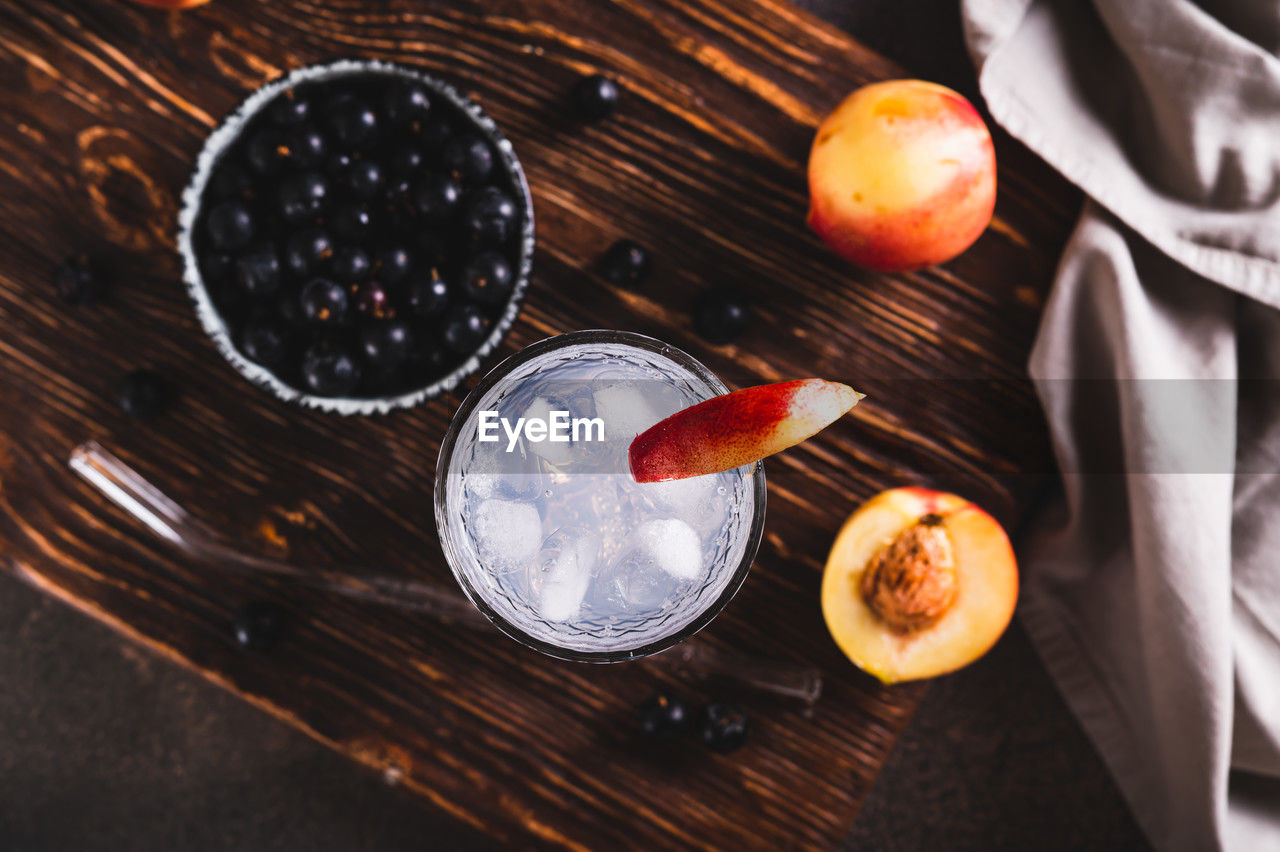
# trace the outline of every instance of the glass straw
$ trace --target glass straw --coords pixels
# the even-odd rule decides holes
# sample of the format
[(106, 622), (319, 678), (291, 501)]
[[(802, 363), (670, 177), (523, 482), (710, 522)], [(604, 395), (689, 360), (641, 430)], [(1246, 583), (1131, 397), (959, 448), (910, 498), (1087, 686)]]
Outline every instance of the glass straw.
[[(250, 575), (259, 574), (281, 577), (328, 592), (405, 611), (425, 614), (440, 621), (480, 629), (492, 629), (487, 619), (459, 592), (419, 581), (374, 574), (305, 568), (274, 558), (247, 553), (198, 520), (124, 462), (93, 440), (77, 447), (68, 459), (70, 468), (155, 534), (203, 565)], [(815, 704), (821, 693), (821, 676), (817, 669), (720, 650), (703, 641), (692, 639), (644, 661), (697, 678), (722, 676), (762, 691)]]

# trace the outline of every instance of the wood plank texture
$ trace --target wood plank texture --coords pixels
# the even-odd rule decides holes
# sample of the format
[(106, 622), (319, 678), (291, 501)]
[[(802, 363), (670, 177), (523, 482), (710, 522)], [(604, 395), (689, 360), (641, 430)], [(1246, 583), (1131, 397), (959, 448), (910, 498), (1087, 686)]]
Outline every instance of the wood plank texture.
[[(830, 255), (805, 228), (804, 163), (816, 121), (855, 85), (903, 72), (844, 36), (776, 0), (501, 0), (489, 3), (350, 0), (219, 0), (188, 14), (156, 12), (119, 0), (25, 0), (0, 4), (0, 478), (0, 551), (7, 569), (149, 644), (502, 841), (568, 848), (828, 848), (839, 842), (923, 687), (882, 688), (842, 659), (822, 627), (817, 595), (821, 564), (836, 528), (857, 503), (884, 487), (923, 482), (961, 489), (1015, 523), (1049, 463), (1037, 405), (1020, 376), (1044, 291), (1077, 201), (1061, 181), (1008, 138), (997, 141), (1001, 165), (997, 220), (971, 252), (940, 268), (897, 276), (858, 272)], [(241, 380), (198, 329), (173, 250), (177, 199), (206, 133), (253, 88), (292, 67), (348, 55), (402, 61), (458, 83), (499, 121), (525, 163), (534, 196), (539, 240), (527, 305), (496, 359), (551, 333), (605, 326), (649, 333), (690, 351), (735, 386), (812, 375), (848, 380), (871, 396), (833, 430), (770, 462), (767, 538), (746, 587), (703, 636), (714, 644), (814, 664), (826, 672), (827, 694), (813, 712), (747, 695), (755, 726), (748, 749), (717, 757), (688, 745), (656, 750), (636, 739), (632, 708), (668, 676), (646, 665), (584, 666), (545, 660), (497, 635), (468, 635), (403, 614), (185, 564), (72, 477), (64, 463), (74, 445), (96, 437), (210, 522), (265, 551), (319, 564), (362, 562), (388, 572), (451, 583), (434, 532), (430, 491), (436, 452), (459, 395), (385, 417), (345, 418), (285, 406)], [(755, 305), (755, 324), (735, 347), (708, 347), (694, 335), (688, 315), (697, 293), (725, 282), (741, 288)], [(269, 655), (244, 655), (225, 629), (235, 605), (264, 595), (286, 601), (296, 617), (291, 637)], [(147, 427), (128, 422), (112, 401), (115, 382), (134, 366), (151, 366), (177, 381), (183, 394), (172, 410)], [(58, 303), (51, 281), (56, 264), (84, 250), (113, 269), (114, 288), (106, 303), (70, 308)], [(617, 77), (626, 91), (616, 118), (587, 128), (566, 117), (565, 92), (579, 74), (599, 70)], [(654, 249), (652, 279), (635, 293), (610, 288), (591, 273), (596, 257), (623, 235)], [(679, 684), (694, 700), (706, 696), (704, 685)]]

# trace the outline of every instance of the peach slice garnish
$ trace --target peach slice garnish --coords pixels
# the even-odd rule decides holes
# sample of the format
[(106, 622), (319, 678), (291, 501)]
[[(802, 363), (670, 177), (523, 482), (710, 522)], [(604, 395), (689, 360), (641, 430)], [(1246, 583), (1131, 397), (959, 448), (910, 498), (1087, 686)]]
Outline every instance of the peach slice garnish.
[(629, 465), (635, 480), (642, 483), (680, 479), (725, 471), (763, 459), (811, 437), (850, 410), (864, 395), (843, 384), (819, 379), (804, 379), (749, 388), (711, 398), (674, 414), (635, 437), (629, 448)]
[(958, 669), (982, 656), (1004, 632), (1014, 612), (1019, 586), (1016, 561), (1007, 536), (999, 523), (974, 504), (956, 495), (919, 488), (900, 488), (880, 493), (852, 514), (836, 537), (824, 573), (820, 595), (824, 617), (831, 635), (850, 661), (886, 683), (931, 677)]

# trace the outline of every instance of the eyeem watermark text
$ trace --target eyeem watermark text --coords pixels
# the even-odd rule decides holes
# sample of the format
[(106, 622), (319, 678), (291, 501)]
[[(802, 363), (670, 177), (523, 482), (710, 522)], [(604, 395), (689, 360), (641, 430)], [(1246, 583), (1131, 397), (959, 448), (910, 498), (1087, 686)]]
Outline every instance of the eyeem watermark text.
[(498, 411), (486, 410), (479, 413), (478, 440), (483, 443), (499, 442), (504, 433), (507, 441), (506, 452), (512, 452), (522, 437), (533, 443), (545, 442), (562, 443), (605, 440), (604, 421), (600, 418), (573, 418), (568, 410), (550, 410), (546, 419), (519, 417), (514, 423), (508, 418), (500, 417)]

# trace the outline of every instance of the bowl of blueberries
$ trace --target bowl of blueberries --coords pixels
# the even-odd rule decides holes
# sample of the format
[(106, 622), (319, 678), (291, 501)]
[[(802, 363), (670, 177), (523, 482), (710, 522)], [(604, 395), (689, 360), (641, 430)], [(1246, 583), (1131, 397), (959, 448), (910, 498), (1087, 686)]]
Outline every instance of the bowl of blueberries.
[(179, 237), (185, 280), (204, 328), (237, 371), (283, 400), (346, 414), (367, 414), (411, 406), (454, 388), (496, 347), (517, 316), (528, 280), (534, 246), (533, 213), (529, 187), (510, 143), (478, 105), (446, 83), (407, 67), (387, 63), (348, 60), (297, 69), (256, 91), (210, 135), (183, 198)]

